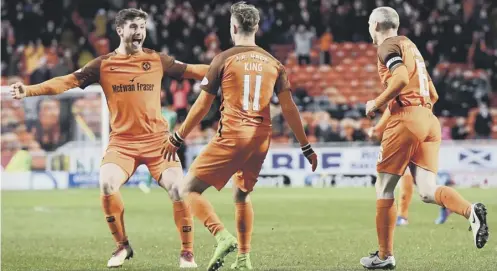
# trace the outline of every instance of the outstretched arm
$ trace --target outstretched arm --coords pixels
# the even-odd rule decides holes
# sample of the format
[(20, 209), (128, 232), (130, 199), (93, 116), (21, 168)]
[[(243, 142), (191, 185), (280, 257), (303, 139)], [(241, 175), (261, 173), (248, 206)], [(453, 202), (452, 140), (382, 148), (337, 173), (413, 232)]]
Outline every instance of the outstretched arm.
[(11, 92), (13, 98), (20, 99), (25, 97), (47, 95), (55, 95), (60, 94), (70, 89), (78, 87), (84, 88), (99, 81), (99, 73), (101, 60), (98, 58), (91, 61), (81, 69), (68, 75), (53, 78), (42, 83), (34, 85), (26, 86), (19, 82), (12, 85)]
[(74, 74), (70, 74), (64, 76), (56, 77), (46, 81), (39, 84), (34, 85), (26, 86), (26, 96), (28, 97), (32, 96), (51, 95), (55, 95), (60, 94), (70, 89), (75, 88), (80, 86), (79, 82)]
[(186, 79), (190, 79), (201, 80), (207, 73), (209, 69), (209, 65), (199, 64), (186, 64), (180, 61), (176, 60), (172, 57), (166, 54), (160, 54), (160, 57), (163, 69), (164, 75), (177, 79), (185, 78)]
[(200, 124), (201, 121), (209, 111), (216, 96), (215, 94), (212, 94), (202, 90), (195, 102), (190, 109), (188, 114), (184, 122), (180, 127), (176, 133), (182, 140), (187, 137), (193, 129), (195, 127)]
[[(224, 65), (224, 59), (220, 56), (216, 56), (213, 60), (201, 84), (201, 88), (202, 90), (199, 96), (191, 108), (184, 122), (176, 133), (170, 136), (165, 148), (165, 157), (169, 162), (171, 159), (175, 160), (176, 152), (183, 143), (185, 139), (195, 126), (197, 126), (209, 111), (221, 84), (221, 78)], [(194, 65), (196, 66), (205, 66), (203, 65)], [(189, 66), (194, 66), (192, 65), (186, 65)]]
[(187, 79), (191, 79), (200, 80), (206, 75), (209, 68), (209, 65), (201, 64), (187, 64), (186, 67), (183, 77)]

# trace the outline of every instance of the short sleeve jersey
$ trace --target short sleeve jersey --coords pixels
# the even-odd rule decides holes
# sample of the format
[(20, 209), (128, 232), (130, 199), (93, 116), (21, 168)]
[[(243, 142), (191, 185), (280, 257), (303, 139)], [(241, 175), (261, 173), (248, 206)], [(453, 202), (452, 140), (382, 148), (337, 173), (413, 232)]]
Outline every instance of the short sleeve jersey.
[(226, 138), (247, 138), (268, 135), (272, 130), (270, 112), (270, 102), (274, 92), (278, 94), (283, 91), (290, 91), (290, 86), (284, 66), (266, 51), (256, 46), (236, 46), (221, 53), (214, 58), (206, 75), (200, 85), (203, 90), (216, 95), (220, 87), (222, 96), (221, 115), (218, 132), (219, 136)]
[(386, 39), (378, 48), (378, 70), (381, 81), (385, 89), (386, 89), (394, 71), (399, 65), (405, 65), (407, 69), (409, 77), (409, 82), (407, 86), (403, 88), (400, 94), (393, 100), (389, 104), (389, 109), (392, 111), (405, 106), (414, 106), (431, 104), (429, 93), (429, 82), (431, 79), (426, 69), (424, 60), (415, 44), (405, 36), (397, 36)]
[(165, 54), (161, 54), (145, 48), (142, 52), (131, 55), (122, 55), (115, 52), (97, 58), (91, 61), (80, 70), (74, 73), (81, 89), (91, 84), (99, 82), (105, 94), (110, 114), (111, 136), (133, 137), (143, 138), (168, 131), (168, 125), (161, 113), (160, 96), (162, 76), (168, 76), (178, 79), (182, 78), (186, 65)]

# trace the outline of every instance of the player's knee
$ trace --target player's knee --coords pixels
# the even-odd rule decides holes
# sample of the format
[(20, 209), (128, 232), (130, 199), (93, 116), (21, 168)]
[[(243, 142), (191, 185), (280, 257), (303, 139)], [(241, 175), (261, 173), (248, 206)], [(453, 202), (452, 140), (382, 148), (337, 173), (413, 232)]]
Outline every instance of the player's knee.
[(117, 192), (122, 184), (127, 180), (127, 175), (117, 164), (108, 163), (103, 165), (100, 169), (100, 175), (99, 179), (100, 187), (101, 192), (105, 195), (109, 195), (113, 194)]
[(423, 202), (428, 203), (434, 203), (434, 197), (428, 194), (420, 194), (420, 197)]
[(400, 176), (383, 173), (379, 173), (375, 185), (377, 197), (379, 199), (390, 199), (394, 198), (394, 194), (395, 188), (397, 183), (400, 178)]
[(171, 200), (176, 201), (178, 201), (182, 199), (182, 197), (180, 195), (179, 188), (178, 186), (173, 184), (167, 191), (169, 196)]
[(434, 191), (428, 190), (424, 190), (426, 191), (420, 191), (419, 194), (420, 197), (423, 202), (428, 203), (434, 203), (435, 201), (435, 195)]
[(116, 182), (111, 179), (106, 179), (108, 180), (101, 180), (100, 182), (100, 186), (101, 192), (105, 195), (110, 195), (115, 193), (119, 190), (119, 186)]
[(247, 202), (249, 199), (249, 192), (246, 192), (238, 188), (235, 188), (234, 191), (234, 201), (238, 203), (239, 202)]
[(418, 186), (419, 195), (422, 201), (426, 203), (434, 203), (435, 201), (435, 197), (436, 185), (432, 185), (428, 184), (425, 182), (421, 182), (422, 184)]

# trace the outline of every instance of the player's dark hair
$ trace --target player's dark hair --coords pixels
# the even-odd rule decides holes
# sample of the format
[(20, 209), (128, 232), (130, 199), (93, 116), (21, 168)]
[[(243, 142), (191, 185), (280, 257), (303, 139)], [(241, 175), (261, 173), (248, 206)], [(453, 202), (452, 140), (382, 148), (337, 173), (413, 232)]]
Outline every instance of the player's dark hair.
[(115, 18), (115, 23), (116, 27), (121, 27), (127, 22), (125, 21), (133, 20), (136, 18), (141, 18), (147, 21), (148, 15), (144, 10), (133, 8), (129, 8), (127, 9), (123, 9), (118, 12)]
[(242, 33), (249, 34), (254, 32), (260, 20), (259, 10), (253, 5), (247, 4), (243, 1), (241, 1), (236, 3), (231, 6), (231, 13), (236, 19), (240, 25)]

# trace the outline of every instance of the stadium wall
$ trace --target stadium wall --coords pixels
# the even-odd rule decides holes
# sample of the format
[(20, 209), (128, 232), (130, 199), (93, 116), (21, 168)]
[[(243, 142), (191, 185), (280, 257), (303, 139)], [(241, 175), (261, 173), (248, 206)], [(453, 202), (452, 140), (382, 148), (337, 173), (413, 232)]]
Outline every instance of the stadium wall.
[[(78, 88), (71, 90), (52, 98), (67, 101), (73, 105), (69, 118), (73, 118), (75, 123), (79, 124), (88, 116), (84, 114), (100, 109), (97, 125), (93, 130), (77, 127), (81, 132), (71, 141), (66, 143), (47, 155), (45, 171), (27, 172), (4, 172), (2, 167), (1, 190), (58, 189), (98, 187), (98, 172), (103, 153), (105, 151), (109, 136), (109, 114), (104, 96), (100, 86), (94, 85), (84, 91)], [(298, 146), (283, 146), (273, 145), (268, 154), (259, 179), (258, 186), (281, 187), (301, 187), (308, 186), (317, 187), (372, 186), (376, 179), (376, 162), (380, 151), (379, 146), (343, 144), (333, 143), (314, 147), (319, 157), (319, 166), (316, 172), (312, 173)], [(467, 141), (443, 141), (439, 158), (440, 163), (439, 176), (442, 183), (449, 180), (462, 187), (476, 186), (481, 187), (497, 187), (497, 140), (477, 141), (469, 140)], [(127, 184), (129, 186), (135, 186), (148, 177), (148, 169), (144, 166), (140, 166)], [(186, 154), (186, 164), (189, 166), (205, 145), (189, 145)], [(77, 101), (90, 97), (98, 102), (94, 108), (77, 107)], [(24, 99), (23, 104), (24, 108), (31, 108), (37, 106), (33, 99)], [(2, 101), (11, 99), (7, 87), (1, 87)]]
[[(341, 146), (315, 148), (320, 160), (320, 165), (313, 174), (299, 147), (290, 147), (276, 146), (271, 148), (265, 161), (258, 183), (258, 187), (302, 187), (306, 186), (317, 187), (356, 187), (372, 186), (376, 180), (375, 168), (380, 150), (378, 146)], [(440, 164), (439, 176), (442, 183), (448, 180), (461, 187), (497, 187), (497, 141), (484, 141), (482, 142), (447, 142), (442, 145), (439, 158)], [(2, 172), (2, 190), (53, 189), (84, 188), (98, 188), (98, 170), (102, 156), (99, 146), (95, 146), (93, 151), (87, 149), (82, 157), (78, 151), (71, 148), (66, 148), (70, 163), (69, 171), (47, 171), (14, 173)], [(126, 185), (135, 186), (148, 178), (148, 169), (144, 166), (140, 166)], [(189, 165), (202, 150), (204, 145), (188, 146), (186, 154), (187, 165)]]

